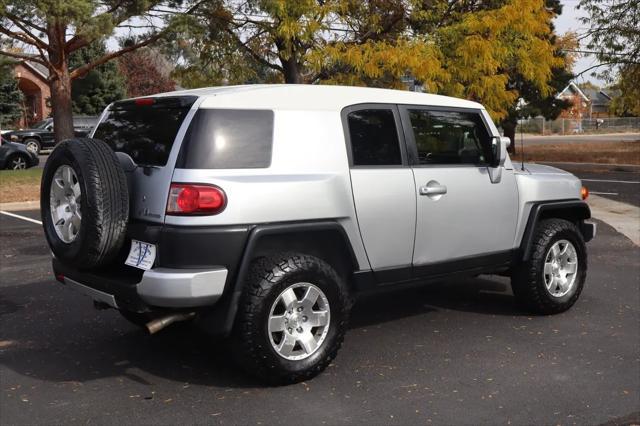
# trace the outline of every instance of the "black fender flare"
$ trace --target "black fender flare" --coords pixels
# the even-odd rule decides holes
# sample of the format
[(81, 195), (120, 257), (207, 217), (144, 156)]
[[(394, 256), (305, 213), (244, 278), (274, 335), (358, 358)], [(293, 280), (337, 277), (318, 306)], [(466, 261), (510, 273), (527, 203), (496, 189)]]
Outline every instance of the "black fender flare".
[(212, 311), (210, 316), (203, 318), (203, 328), (217, 335), (228, 336), (233, 328), (244, 283), (252, 261), (258, 252), (260, 242), (266, 237), (286, 237), (287, 235), (298, 234), (316, 235), (320, 232), (329, 232), (336, 233), (342, 239), (355, 271), (358, 264), (357, 259), (345, 230), (338, 222), (331, 220), (318, 221), (266, 224), (255, 225), (250, 231), (235, 277), (230, 277), (222, 300), (217, 303), (223, 306), (218, 306)]
[(520, 253), (520, 260), (526, 261), (530, 258), (533, 241), (534, 231), (539, 221), (550, 217), (566, 219), (578, 223), (586, 242), (592, 237), (581, 228), (584, 220), (591, 218), (591, 212), (587, 202), (580, 200), (563, 200), (561, 201), (544, 201), (536, 202), (531, 208), (523, 236), (522, 236), (519, 253)]

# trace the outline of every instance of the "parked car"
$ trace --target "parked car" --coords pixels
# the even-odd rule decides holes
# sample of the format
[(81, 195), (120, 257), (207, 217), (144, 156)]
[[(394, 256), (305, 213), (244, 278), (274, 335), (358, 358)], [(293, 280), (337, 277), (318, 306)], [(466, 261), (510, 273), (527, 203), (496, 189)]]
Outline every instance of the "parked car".
[[(41, 150), (45, 150), (52, 149), (55, 145), (53, 122), (53, 118), (48, 118), (35, 124), (29, 129), (24, 129), (6, 132), (3, 136), (11, 140), (25, 145), (28, 149), (38, 155)], [(75, 137), (83, 137), (89, 134), (93, 129), (99, 118), (94, 116), (73, 116), (74, 130)]]
[(584, 286), (587, 269), (586, 243), (596, 232), (579, 178), (557, 168), (531, 164), (515, 168), (505, 150), (511, 141), (501, 136), (482, 104), (460, 99), (405, 91), (331, 86), (266, 85), (200, 89), (116, 102), (106, 111), (90, 139), (65, 141), (53, 151), (43, 171), (41, 210), (46, 237), (53, 254), (53, 270), (58, 281), (91, 297), (99, 308), (117, 308), (125, 318), (154, 332), (174, 322), (190, 320), (211, 333), (230, 337), (232, 355), (244, 368), (269, 383), (282, 384), (308, 380), (328, 366), (341, 347), (352, 305), (359, 294), (398, 288), (452, 277), (498, 274), (510, 276), (515, 299), (530, 313), (553, 314), (565, 311), (576, 302)]
[(28, 150), (24, 145), (11, 142), (0, 136), (0, 169), (9, 169), (18, 170), (33, 167), (39, 164), (39, 160), (38, 156)]

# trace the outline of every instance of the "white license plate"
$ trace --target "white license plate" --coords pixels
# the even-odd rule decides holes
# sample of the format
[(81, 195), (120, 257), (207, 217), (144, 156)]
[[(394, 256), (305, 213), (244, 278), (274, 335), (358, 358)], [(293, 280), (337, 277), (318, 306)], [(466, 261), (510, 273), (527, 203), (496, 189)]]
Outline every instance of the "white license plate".
[(140, 269), (147, 270), (151, 269), (154, 263), (156, 252), (156, 245), (135, 240), (132, 240), (129, 254), (125, 262), (126, 265), (132, 266)]

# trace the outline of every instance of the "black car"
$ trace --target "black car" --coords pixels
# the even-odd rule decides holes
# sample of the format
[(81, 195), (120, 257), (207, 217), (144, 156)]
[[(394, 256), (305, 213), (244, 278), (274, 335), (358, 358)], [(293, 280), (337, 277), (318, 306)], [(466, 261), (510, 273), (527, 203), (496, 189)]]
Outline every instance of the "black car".
[(37, 155), (27, 149), (24, 145), (7, 141), (4, 137), (0, 137), (0, 169), (9, 169), (18, 170), (33, 167), (39, 164), (39, 159)]
[[(54, 132), (53, 127), (53, 118), (48, 118), (27, 129), (12, 131), (5, 134), (4, 137), (12, 141), (23, 144), (31, 151), (37, 154), (42, 150), (51, 149), (55, 146)], [(74, 132), (76, 137), (84, 137), (89, 134), (98, 121), (98, 117), (94, 116), (73, 116)]]

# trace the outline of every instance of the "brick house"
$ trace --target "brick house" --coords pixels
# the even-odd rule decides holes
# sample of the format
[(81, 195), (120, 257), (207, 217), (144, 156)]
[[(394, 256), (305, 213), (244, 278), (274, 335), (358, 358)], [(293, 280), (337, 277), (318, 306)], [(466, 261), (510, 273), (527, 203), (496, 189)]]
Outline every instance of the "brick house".
[(17, 125), (22, 128), (28, 127), (32, 124), (42, 120), (50, 115), (51, 111), (50, 100), (51, 94), (47, 79), (49, 75), (49, 70), (44, 66), (36, 62), (25, 60), (16, 63), (13, 70), (14, 75), (18, 80), (18, 86), (24, 95), (24, 109), (22, 117)]
[(580, 88), (572, 82), (556, 96), (559, 99), (571, 100), (572, 105), (561, 113), (560, 118), (571, 119), (591, 119), (606, 118), (611, 116), (609, 110), (612, 98), (618, 94), (606, 89)]

